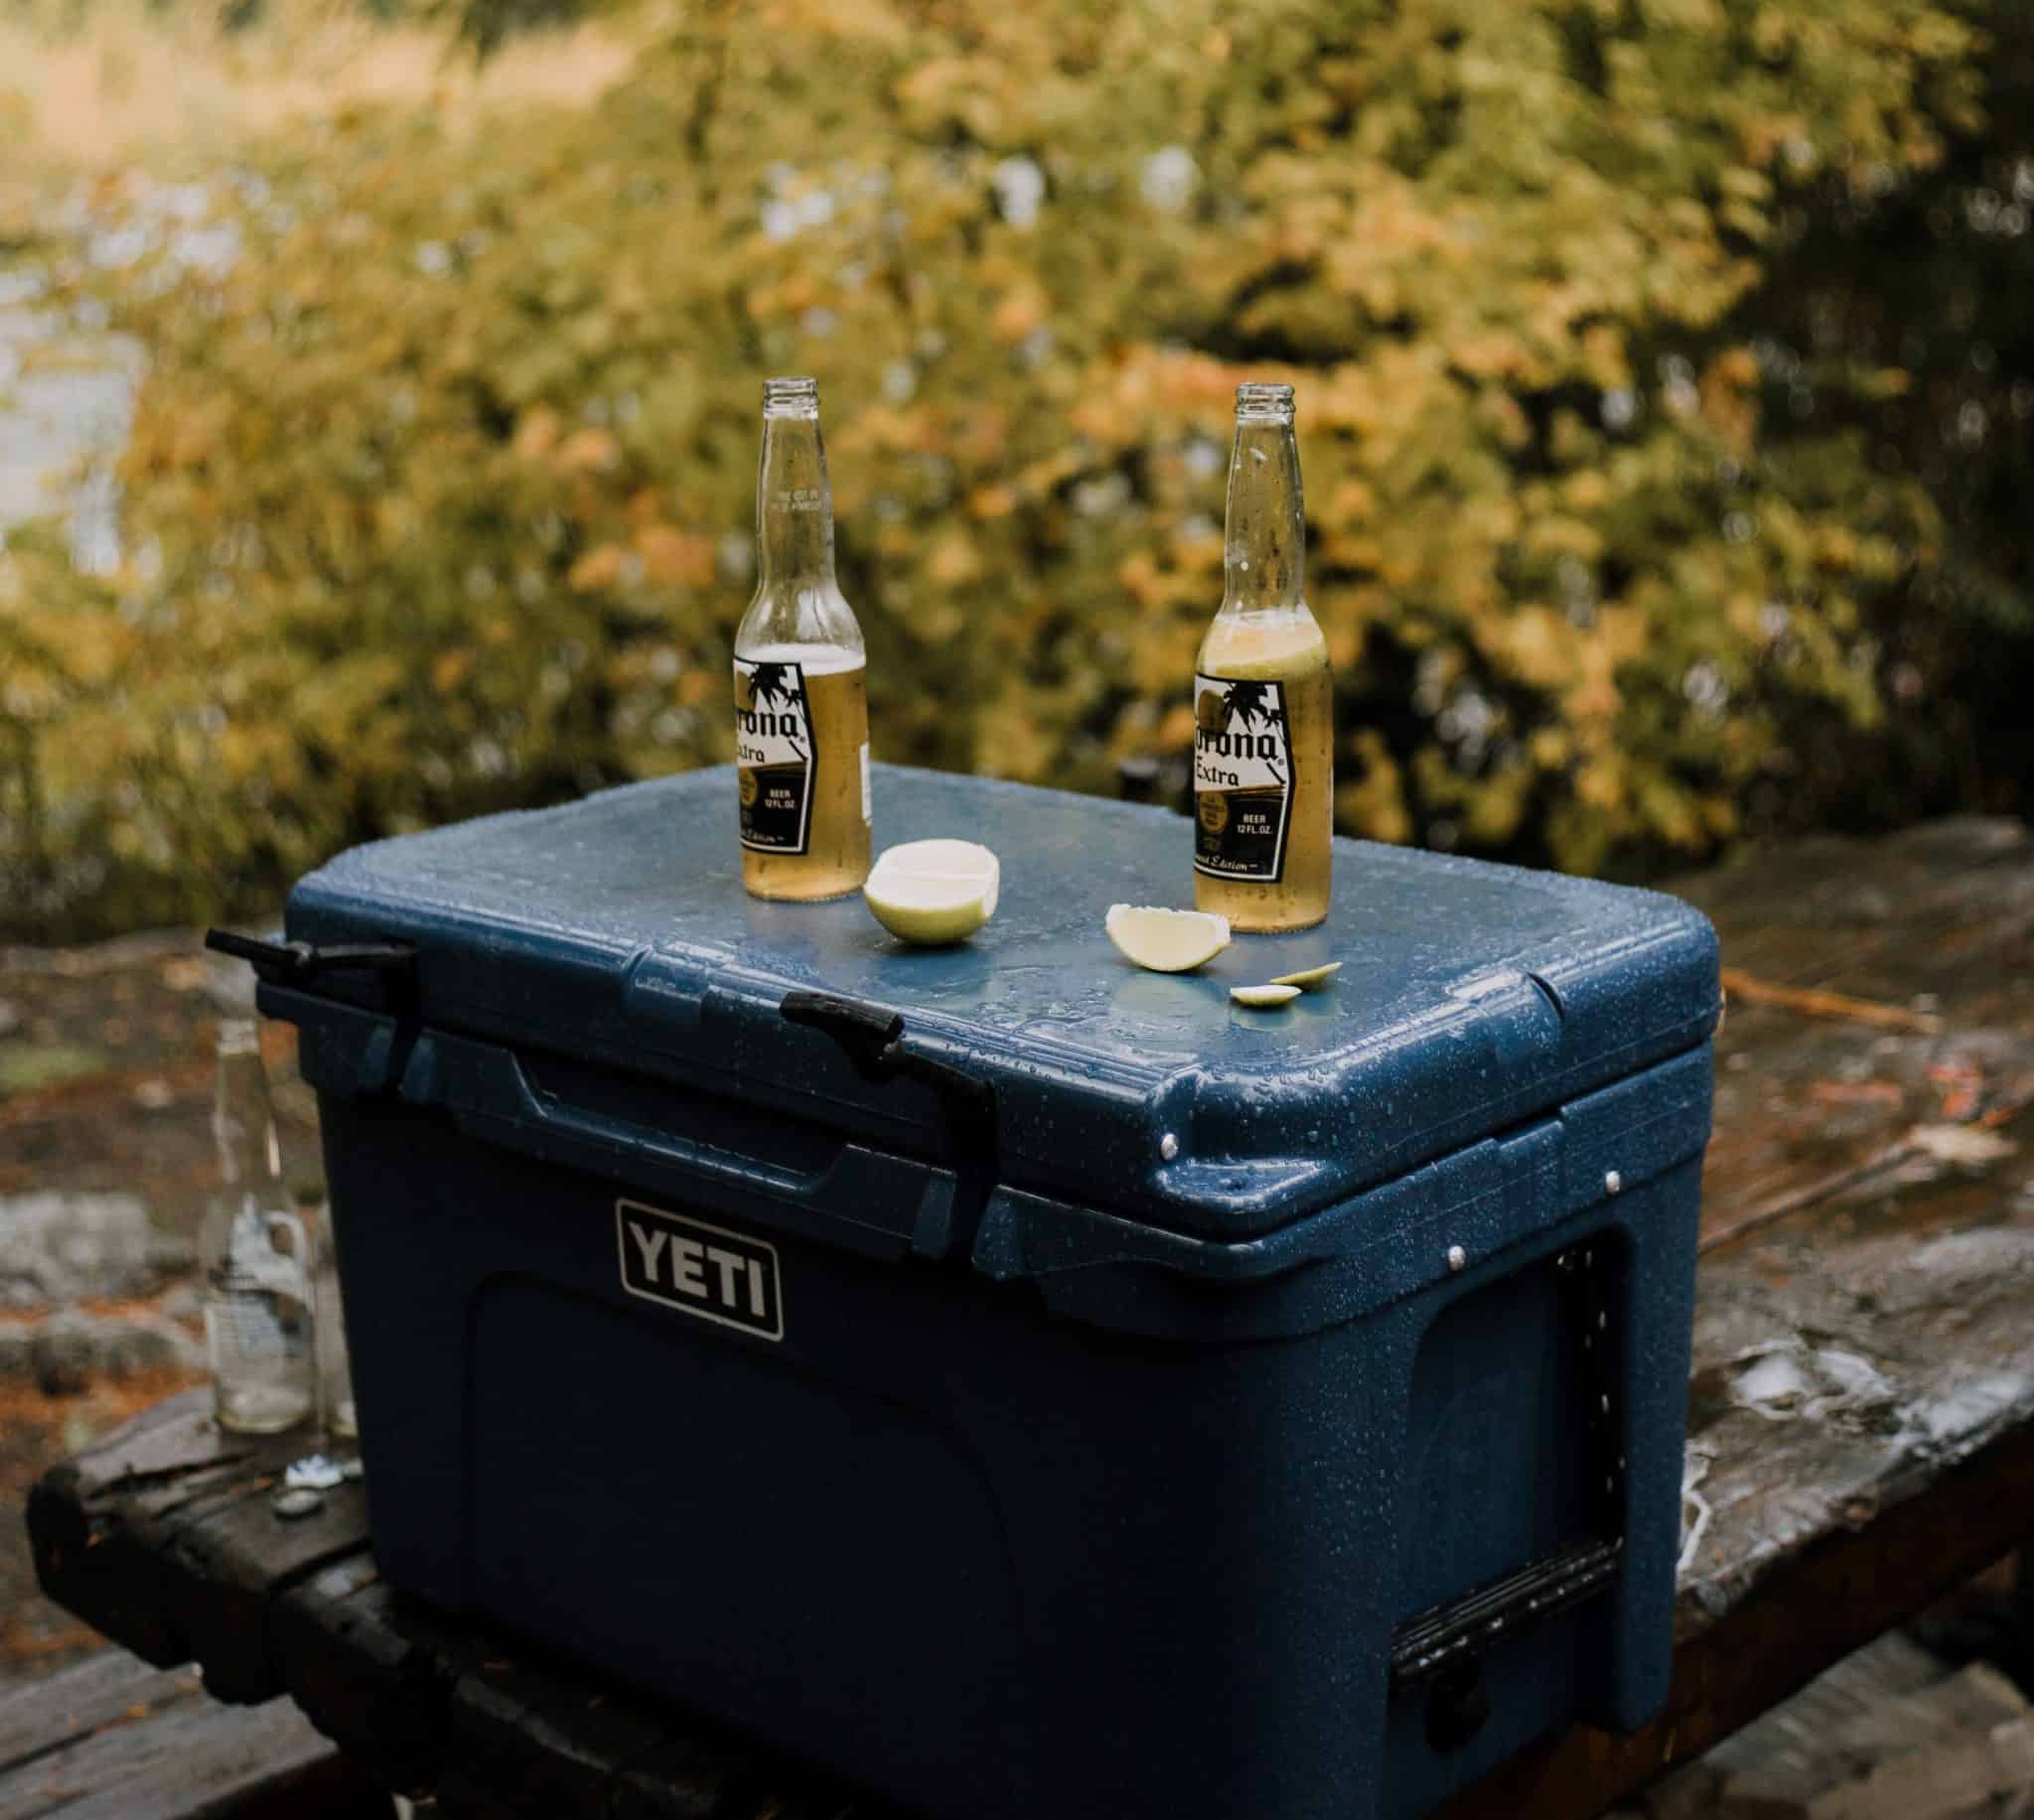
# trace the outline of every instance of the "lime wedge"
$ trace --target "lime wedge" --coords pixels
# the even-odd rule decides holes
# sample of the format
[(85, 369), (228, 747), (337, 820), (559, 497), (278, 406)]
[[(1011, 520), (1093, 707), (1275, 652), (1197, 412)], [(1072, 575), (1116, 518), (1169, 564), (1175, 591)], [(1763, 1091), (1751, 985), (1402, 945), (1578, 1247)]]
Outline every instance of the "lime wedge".
[(1229, 920), (1219, 914), (1117, 904), (1106, 912), (1105, 929), (1115, 947), (1138, 966), (1157, 972), (1184, 972), (1199, 967), (1230, 944)]
[(1302, 990), (1310, 990), (1326, 983), (1340, 968), (1343, 963), (1338, 961), (1274, 977), (1272, 984), (1278, 986), (1287, 986)]
[(1247, 1007), (1265, 1009), (1282, 1007), (1300, 996), (1301, 988), (1295, 985), (1275, 983), (1256, 986), (1238, 986), (1231, 989), (1232, 1000)]
[(980, 928), (994, 912), (999, 895), (999, 862), (989, 848), (957, 839), (930, 839), (889, 847), (879, 856), (865, 884), (864, 898), (873, 915), (891, 934), (916, 945), (944, 945), (962, 940)]

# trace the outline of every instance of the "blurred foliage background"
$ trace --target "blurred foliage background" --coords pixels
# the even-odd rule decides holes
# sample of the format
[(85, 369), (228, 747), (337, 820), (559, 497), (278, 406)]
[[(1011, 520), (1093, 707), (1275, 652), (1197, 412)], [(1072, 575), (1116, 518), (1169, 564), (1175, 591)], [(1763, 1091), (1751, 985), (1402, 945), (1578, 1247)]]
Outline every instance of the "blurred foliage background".
[[(1218, 600), (1232, 386), (1245, 375), (1297, 386), (1315, 604), (1339, 673), (1338, 822), (1345, 832), (1642, 877), (1766, 830), (1880, 826), (1953, 807), (2027, 808), (2034, 603), (2026, 491), (2034, 435), (2034, 14), (2019, 0), (769, 0), (606, 12), (598, 82), (496, 106), (447, 103), (478, 50), (546, 56), (543, 0), (485, 0), (402, 22), (438, 34), (436, 87), (277, 113), (190, 172), (166, 155), (23, 186), (0, 231), (36, 269), (36, 307), (131, 339), (147, 363), (118, 470), (118, 550), (93, 558), (56, 523), (17, 526), (0, 555), (0, 927), (45, 939), (271, 906), (294, 876), (350, 841), (726, 758), (728, 640), (747, 598), (760, 378), (778, 370), (820, 377), (846, 589), (867, 630), (877, 756), (1106, 791), (1132, 756), (1183, 781), (1192, 651)], [(0, 67), (0, 155), (37, 134), (33, 86)], [(264, 26), (245, 6), (206, 23), (223, 58)]]

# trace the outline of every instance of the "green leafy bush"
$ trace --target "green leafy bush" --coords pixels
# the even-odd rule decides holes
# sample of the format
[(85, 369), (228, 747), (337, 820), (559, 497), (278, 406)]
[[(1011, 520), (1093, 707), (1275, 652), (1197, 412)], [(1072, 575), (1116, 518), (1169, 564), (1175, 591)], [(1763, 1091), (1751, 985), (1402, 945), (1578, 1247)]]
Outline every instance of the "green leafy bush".
[(1246, 373), (1296, 384), (1313, 550), (1310, 592), (1339, 668), (1341, 827), (1603, 870), (1701, 854), (1748, 825), (1817, 811), (1851, 750), (1910, 697), (1888, 666), (1955, 665), (1892, 640), (1956, 569), (1940, 486), (1878, 457), (1884, 410), (1918, 408), (1899, 336), (1822, 335), (1774, 284), (1833, 214), (1888, 215), (1992, 135), (1981, 100), (1987, 43), (1957, 8), (1908, 0), (1204, 0), (1104, 6), (780, 0), (761, 8), (698, 4), (598, 107), (451, 133), (426, 116), (365, 114), (279, 146), (220, 193), (244, 246), (222, 278), (147, 265), (117, 285), (115, 311), (153, 357), (125, 467), (134, 557), (117, 577), (80, 577), (47, 541), (13, 548), (0, 581), (6, 707), (0, 789), (12, 921), (42, 928), (198, 914), (273, 899), (293, 875), (352, 839), (727, 757), (727, 642), (745, 600), (760, 377), (793, 369), (821, 378), (847, 588), (868, 631), (877, 755), (1104, 790), (1124, 756), (1184, 757), (1192, 650), (1221, 594), (1221, 513), (1232, 386)]

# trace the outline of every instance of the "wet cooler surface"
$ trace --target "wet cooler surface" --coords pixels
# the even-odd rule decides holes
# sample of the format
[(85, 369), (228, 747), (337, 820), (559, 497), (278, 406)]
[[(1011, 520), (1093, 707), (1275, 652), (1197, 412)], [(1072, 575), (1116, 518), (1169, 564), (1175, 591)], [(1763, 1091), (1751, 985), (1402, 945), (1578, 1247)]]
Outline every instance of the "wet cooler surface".
[[(982, 1028), (1005, 1037), (1068, 1045), (1140, 1072), (1190, 1063), (1261, 1075), (1310, 1066), (1385, 1035), (1408, 1035), (1538, 977), (1558, 995), (1564, 974), (1607, 966), (1632, 949), (1690, 946), (1694, 917), (1674, 900), (1564, 877), (1339, 839), (1331, 913), (1316, 928), (1279, 935), (1239, 934), (1196, 974), (1151, 974), (1120, 956), (1102, 930), (1107, 907), (1118, 902), (1192, 908), (1192, 823), (1170, 811), (980, 779), (876, 767), (875, 848), (939, 835), (981, 841), (999, 854), (1003, 880), (996, 916), (967, 942), (942, 949), (911, 948), (878, 926), (858, 896), (814, 906), (752, 900), (741, 887), (732, 772), (727, 767), (605, 793), (559, 809), (491, 818), (358, 850), (317, 876), (332, 887), (414, 906), (441, 905), (463, 916), (629, 955), (647, 949)], [(1276, 1012), (1234, 1005), (1230, 989), (1328, 961), (1344, 963), (1331, 984)]]

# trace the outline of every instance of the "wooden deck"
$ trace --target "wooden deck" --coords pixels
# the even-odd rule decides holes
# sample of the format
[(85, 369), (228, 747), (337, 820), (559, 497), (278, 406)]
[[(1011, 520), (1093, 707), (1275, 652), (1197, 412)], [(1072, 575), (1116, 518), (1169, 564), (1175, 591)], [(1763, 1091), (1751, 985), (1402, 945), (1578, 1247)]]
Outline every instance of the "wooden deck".
[(197, 1669), (153, 1670), (123, 1651), (108, 1650), (47, 1681), (14, 1692), (0, 1707), (0, 1820), (388, 1820), (390, 1802), (362, 1771), (346, 1761), (287, 1699), (252, 1708), (222, 1705), (209, 1697)]
[[(1721, 928), (1733, 1002), (1718, 1044), (1717, 1137), (1709, 1161), (1689, 1417), (1688, 1548), (1680, 1579), (1673, 1697), (1664, 1718), (1632, 1739), (1580, 1729), (1543, 1744), (1448, 1809), (1450, 1816), (1583, 1820), (1746, 1723), (1849, 1651), (2034, 1536), (2034, 839), (2015, 824), (1963, 820), (1874, 845), (1822, 840), (1767, 853), (1683, 887)], [(448, 1815), (661, 1816), (666, 1820), (878, 1820), (880, 1809), (710, 1730), (404, 1604), (375, 1578), (359, 1485), (338, 1486), (317, 1514), (284, 1524), (269, 1508), (273, 1474), (303, 1444), (248, 1445), (219, 1438), (195, 1392), (45, 1478), (30, 1506), (39, 1567), (51, 1596), (151, 1662), (199, 1661), (218, 1698), (255, 1703), (285, 1692), (365, 1770), (391, 1788), (434, 1789)]]

